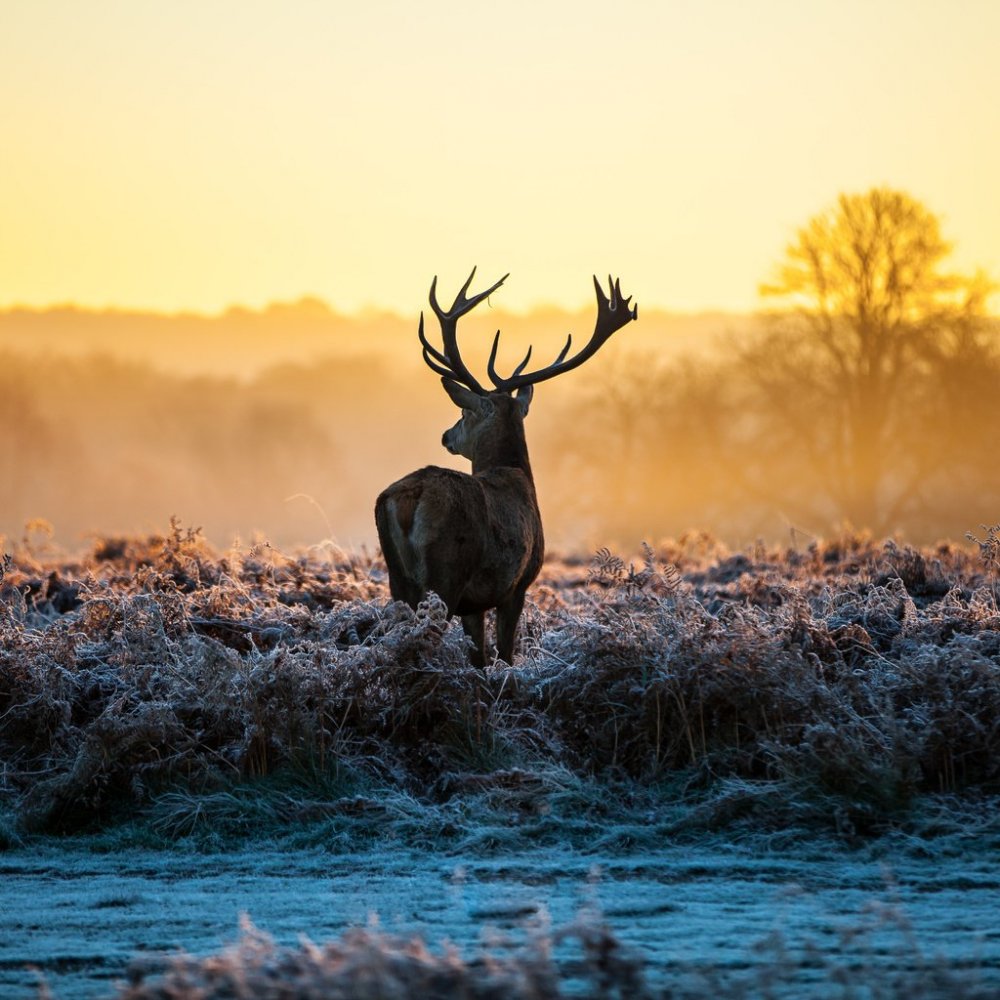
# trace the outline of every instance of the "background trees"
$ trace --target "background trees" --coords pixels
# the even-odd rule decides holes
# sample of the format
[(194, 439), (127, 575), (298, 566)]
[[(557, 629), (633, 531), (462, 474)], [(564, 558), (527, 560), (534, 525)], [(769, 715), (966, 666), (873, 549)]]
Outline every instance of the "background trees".
[[(775, 444), (787, 450), (788, 460), (803, 463), (816, 481), (816, 495), (795, 497), (796, 508), (814, 523), (838, 519), (880, 534), (904, 522), (931, 516), (940, 505), (941, 474), (952, 475), (962, 463), (962, 424), (985, 415), (974, 401), (986, 401), (986, 387), (997, 375), (997, 351), (986, 322), (986, 306), (991, 287), (983, 275), (961, 275), (945, 269), (951, 246), (942, 236), (939, 219), (914, 197), (886, 188), (875, 188), (863, 194), (841, 195), (834, 206), (811, 219), (789, 245), (772, 282), (761, 287), (762, 294), (782, 302), (783, 310), (769, 315), (765, 336), (737, 352), (750, 390), (749, 408), (760, 415), (758, 447), (773, 455)], [(769, 490), (751, 468), (751, 486), (774, 497), (774, 473), (768, 473)]]
[[(839, 519), (880, 534), (914, 518), (928, 518), (941, 507), (942, 475), (952, 477), (962, 465), (962, 430), (973, 436), (989, 396), (987, 386), (996, 378), (998, 354), (985, 319), (990, 285), (983, 275), (962, 275), (945, 269), (952, 246), (942, 237), (939, 219), (911, 195), (877, 187), (863, 194), (841, 195), (834, 206), (811, 219), (790, 243), (771, 283), (762, 286), (762, 295), (779, 300), (784, 309), (769, 316), (766, 335), (738, 351), (749, 389), (748, 407), (758, 414), (757, 446), (774, 460), (781, 449), (814, 479), (814, 495), (794, 497), (795, 507), (813, 523)], [(781, 481), (768, 472), (767, 483), (750, 469), (750, 482), (757, 491), (777, 499)]]
[[(603, 349), (601, 363), (548, 386), (532, 409), (528, 433), (548, 539), (554, 549), (624, 547), (704, 529), (733, 544), (834, 533), (845, 525), (926, 543), (1000, 522), (1000, 404), (1000, 324), (987, 311), (990, 285), (982, 276), (956, 273), (937, 216), (906, 193), (881, 188), (841, 197), (798, 230), (763, 291), (772, 310), (757, 317), (679, 317), (648, 309), (627, 336)], [(348, 545), (375, 539), (370, 505), (382, 486), (419, 464), (449, 464), (439, 438), (456, 414), (420, 359), (413, 322), (394, 317), (342, 317), (308, 308), (274, 308), (258, 312), (234, 310), (218, 318), (146, 316), (73, 310), (0, 312), (0, 535), (19, 538), (26, 520), (46, 518), (66, 543), (97, 533), (162, 528), (174, 513), (224, 545), (259, 528), (278, 546), (333, 537)], [(593, 318), (547, 310), (521, 318), (497, 312), (465, 331), (471, 358), (482, 372), (496, 326), (503, 326), (509, 369), (530, 343), (552, 356), (569, 329), (581, 335)]]
[(963, 275), (947, 268), (952, 246), (942, 235), (939, 218), (905, 192), (878, 187), (862, 194), (844, 194), (797, 232), (761, 293), (777, 307), (763, 314), (757, 331), (730, 336), (728, 351), (680, 365), (619, 364), (613, 388), (599, 371), (581, 392), (579, 410), (566, 418), (578, 429), (598, 407), (614, 439), (589, 441), (561, 460), (586, 468), (599, 464), (605, 487), (590, 490), (595, 512), (614, 499), (593, 535), (634, 543), (638, 527), (645, 538), (705, 525), (734, 540), (780, 536), (791, 528), (825, 536), (846, 526), (882, 534), (898, 530), (923, 541), (956, 536), (1000, 514), (1000, 473), (990, 451), (1000, 432), (1000, 355), (996, 321), (986, 312), (993, 285), (981, 274)]

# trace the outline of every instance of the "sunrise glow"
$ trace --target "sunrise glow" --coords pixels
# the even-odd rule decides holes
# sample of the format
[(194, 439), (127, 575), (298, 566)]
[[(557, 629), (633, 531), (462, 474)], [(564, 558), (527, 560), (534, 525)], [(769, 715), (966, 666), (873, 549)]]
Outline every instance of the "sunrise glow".
[(841, 191), (887, 183), (909, 191), (940, 213), (960, 264), (1000, 272), (1000, 134), (992, 124), (1000, 95), (993, 42), (1000, 36), (1000, 6), (988, 0), (949, 5), (901, 0), (735, 3), (575, 2), (474, 4), (212, 2), (200, 4), (38, 2), (5, 6), (0, 35), (0, 306), (62, 302), (208, 312), (314, 294), (345, 312), (372, 306), (411, 314), (423, 302), (430, 274), (461, 277), (474, 262), (486, 273), (512, 271), (503, 304), (521, 310), (546, 302), (574, 308), (589, 302), (591, 272), (620, 271), (646, 305), (682, 310), (753, 308), (759, 283), (799, 223)]

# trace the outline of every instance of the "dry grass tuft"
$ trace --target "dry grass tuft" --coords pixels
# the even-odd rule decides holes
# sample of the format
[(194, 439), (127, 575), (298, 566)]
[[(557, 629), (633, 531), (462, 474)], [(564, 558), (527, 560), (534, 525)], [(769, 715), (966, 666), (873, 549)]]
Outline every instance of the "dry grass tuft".
[(284, 1000), (321, 996), (330, 1000), (360, 1000), (364, 998), (443, 1000), (462, 997), (471, 1000), (536, 1000), (561, 996), (566, 975), (553, 958), (554, 950), (572, 941), (580, 952), (573, 966), (574, 996), (610, 997), (628, 994), (640, 999), (646, 995), (640, 962), (604, 926), (585, 920), (553, 932), (541, 930), (528, 936), (524, 944), (502, 951), (494, 948), (466, 958), (448, 944), (435, 954), (418, 938), (403, 938), (371, 928), (349, 930), (343, 937), (319, 946), (305, 939), (298, 949), (281, 948), (244, 918), (240, 940), (229, 949), (203, 960), (183, 955), (174, 959), (166, 972), (149, 975), (139, 966), (131, 970), (132, 983), (119, 991), (118, 1000), (207, 1000), (226, 997)]
[[(995, 995), (975, 967), (924, 956), (904, 916), (892, 905), (875, 907), (843, 935), (843, 954), (833, 958), (808, 947), (802, 955), (777, 931), (753, 947), (755, 953), (744, 969), (675, 965), (653, 970), (594, 913), (585, 913), (569, 925), (553, 929), (542, 924), (527, 928), (519, 940), (497, 938), (466, 956), (448, 943), (433, 951), (419, 937), (405, 938), (381, 932), (376, 926), (349, 930), (341, 937), (319, 945), (303, 937), (298, 948), (281, 947), (244, 917), (239, 941), (219, 953), (202, 958), (181, 954), (168, 961), (140, 959), (129, 970), (129, 982), (118, 987), (115, 1000), (222, 1000), (227, 997), (260, 1000), (375, 1000), (541, 1000), (569, 996), (594, 1000), (672, 998), (730, 1000), (762, 996), (871, 996), (891, 1000), (984, 1000)], [(901, 943), (895, 955), (874, 962), (870, 935), (891, 924)]]

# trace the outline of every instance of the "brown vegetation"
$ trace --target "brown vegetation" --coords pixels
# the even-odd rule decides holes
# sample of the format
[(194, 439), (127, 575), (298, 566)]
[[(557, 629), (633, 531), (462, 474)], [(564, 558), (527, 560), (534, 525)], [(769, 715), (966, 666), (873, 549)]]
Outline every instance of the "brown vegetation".
[[(638, 809), (642, 837), (678, 836), (694, 825), (746, 821), (772, 828), (804, 821), (852, 835), (891, 828), (922, 792), (995, 792), (1000, 778), (1000, 642), (995, 529), (981, 539), (981, 556), (947, 544), (927, 551), (851, 537), (797, 551), (759, 549), (733, 554), (701, 536), (664, 546), (635, 568), (604, 552), (592, 562), (550, 560), (529, 595), (515, 667), (471, 668), (465, 638), (433, 595), (416, 609), (388, 601), (384, 565), (366, 556), (336, 552), (287, 557), (265, 546), (216, 556), (196, 534), (175, 527), (165, 538), (102, 539), (84, 561), (59, 561), (22, 550), (5, 561), (0, 608), (0, 748), (4, 836), (10, 841), (30, 831), (71, 830), (142, 815), (164, 836), (259, 830), (263, 814), (275, 825), (327, 823), (326, 836), (458, 843), (483, 836), (491, 816), (513, 836), (573, 838), (575, 822), (588, 838)], [(676, 798), (710, 792), (711, 803), (677, 815)], [(480, 803), (473, 817), (462, 803)]]

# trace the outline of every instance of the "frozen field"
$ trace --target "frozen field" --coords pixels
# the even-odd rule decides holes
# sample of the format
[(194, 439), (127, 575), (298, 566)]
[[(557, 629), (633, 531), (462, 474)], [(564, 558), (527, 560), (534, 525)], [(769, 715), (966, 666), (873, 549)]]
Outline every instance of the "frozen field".
[[(155, 969), (179, 949), (204, 956), (238, 939), (241, 914), (285, 945), (297, 946), (302, 934), (319, 943), (375, 920), (384, 931), (420, 935), (436, 952), (447, 939), (467, 958), (486, 944), (492, 952), (522, 945), (531, 928), (565, 925), (584, 913), (598, 911), (620, 941), (643, 957), (651, 985), (693, 988), (713, 978), (797, 996), (828, 996), (841, 976), (857, 983), (871, 973), (880, 978), (943, 966), (977, 992), (1000, 986), (1000, 862), (985, 856), (977, 860), (903, 858), (890, 864), (869, 854), (801, 848), (792, 855), (719, 845), (678, 848), (606, 859), (552, 850), (490, 857), (397, 855), (332, 856), (319, 852), (256, 851), (221, 855), (136, 851), (114, 855), (48, 848), (10, 852), (0, 858), (0, 997), (34, 997), (40, 969), (57, 999), (110, 996), (131, 963)], [(556, 951), (560, 963), (572, 964), (572, 947)]]

